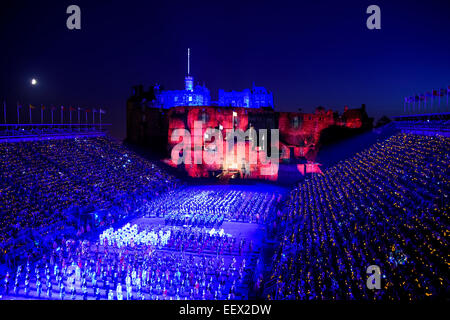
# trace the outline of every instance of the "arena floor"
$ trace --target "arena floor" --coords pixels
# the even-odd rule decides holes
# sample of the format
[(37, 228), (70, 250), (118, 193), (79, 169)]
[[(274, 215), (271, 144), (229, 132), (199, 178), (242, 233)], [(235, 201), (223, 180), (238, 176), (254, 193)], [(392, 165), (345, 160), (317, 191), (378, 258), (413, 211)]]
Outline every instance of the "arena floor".
[[(181, 233), (192, 232), (196, 234), (209, 233), (213, 228), (215, 232), (220, 231), (236, 243), (230, 248), (225, 246), (219, 250), (207, 244), (205, 248), (198, 248), (194, 240), (187, 241), (193, 246), (181, 249), (173, 245), (154, 246), (153, 250), (163, 259), (169, 256), (178, 259), (192, 259), (198, 264), (203, 258), (210, 259), (222, 259), (225, 266), (230, 265), (234, 259), (236, 266), (241, 266), (245, 258), (245, 268), (243, 280), (236, 284), (236, 299), (247, 299), (249, 278), (253, 276), (256, 265), (256, 261), (262, 248), (265, 235), (265, 223), (258, 223), (250, 209), (256, 207), (258, 212), (262, 210), (273, 213), (275, 203), (284, 196), (285, 189), (273, 185), (257, 184), (255, 185), (212, 185), (190, 186), (176, 190), (174, 194), (165, 195), (150, 202), (144, 214), (139, 217), (127, 222), (130, 226), (137, 225), (139, 231), (144, 231), (148, 232), (161, 230)], [(75, 281), (76, 295), (69, 292), (69, 276), (64, 277), (65, 295), (62, 297), (55, 277), (51, 276), (52, 288), (51, 296), (48, 295), (45, 281), (42, 281), (42, 291), (38, 297), (35, 277), (32, 275), (27, 295), (22, 284), (13, 295), (13, 288), (9, 295), (5, 295), (3, 299), (52, 299), (91, 300), (96, 299), (93, 287), (88, 284), (87, 297), (83, 297), (81, 282), (78, 276)], [(195, 216), (202, 207), (196, 207), (196, 202), (208, 202), (207, 210), (211, 210), (219, 215), (223, 214), (225, 218), (223, 222), (213, 227), (209, 226), (187, 225), (169, 225), (164, 217), (179, 210), (184, 213), (187, 209), (191, 215)], [(105, 252), (121, 250), (114, 246), (104, 244), (98, 236), (90, 240), (89, 253), (93, 256), (109, 256)], [(143, 299), (177, 299), (173, 294), (163, 295), (144, 290)], [(142, 255), (148, 251), (125, 247), (127, 254), (134, 251), (133, 255)], [(100, 287), (101, 299), (106, 299), (107, 294), (103, 283)], [(234, 281), (232, 276), (230, 281), (225, 281), (224, 291), (229, 290)], [(235, 219), (242, 210), (245, 214), (245, 218)], [(125, 222), (114, 228), (115, 231), (125, 227)], [(40, 264), (41, 274), (44, 280), (43, 263)], [(219, 209), (214, 206), (216, 202), (221, 204)], [(182, 299), (190, 299), (185, 295), (177, 298)], [(229, 200), (223, 202), (223, 197)], [(226, 295), (217, 298), (224, 299)], [(241, 249), (240, 242), (244, 243)], [(209, 272), (208, 277), (214, 274)], [(30, 270), (35, 270), (33, 265)], [(124, 282), (123, 278), (118, 282)], [(162, 208), (161, 204), (167, 205)]]

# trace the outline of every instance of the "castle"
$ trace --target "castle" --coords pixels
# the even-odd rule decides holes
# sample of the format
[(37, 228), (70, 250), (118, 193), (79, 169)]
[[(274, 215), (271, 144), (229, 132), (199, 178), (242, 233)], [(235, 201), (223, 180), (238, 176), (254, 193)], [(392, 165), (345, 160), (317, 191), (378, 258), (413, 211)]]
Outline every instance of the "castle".
[[(286, 162), (293, 161), (314, 161), (318, 151), (320, 137), (322, 130), (334, 126), (352, 128), (371, 128), (373, 119), (368, 117), (364, 104), (361, 108), (353, 109), (345, 108), (341, 116), (338, 112), (318, 107), (314, 113), (294, 112), (278, 112), (274, 110), (273, 94), (264, 88), (253, 85), (252, 89), (227, 92), (219, 89), (218, 101), (212, 101), (208, 89), (203, 85), (194, 86), (194, 79), (190, 73), (189, 50), (188, 53), (188, 72), (185, 78), (185, 90), (160, 90), (159, 86), (151, 86), (146, 92), (141, 85), (133, 87), (133, 92), (127, 103), (127, 141), (131, 143), (146, 146), (159, 153), (163, 158), (168, 158), (171, 150), (175, 144), (171, 139), (172, 133), (175, 129), (186, 129), (192, 132), (195, 121), (202, 121), (204, 135), (207, 128), (215, 128), (226, 131), (239, 129), (245, 132), (248, 128), (258, 129), (279, 129), (279, 151), (280, 159)], [(198, 177), (209, 177), (212, 172), (217, 173), (231, 168), (212, 166), (203, 164), (186, 167), (191, 176)], [(248, 177), (259, 178), (251, 175), (257, 171), (249, 168)], [(232, 167), (235, 171), (242, 168)]]
[(273, 95), (263, 87), (258, 87), (253, 84), (252, 89), (245, 89), (242, 91), (235, 91), (227, 92), (221, 88), (218, 93), (218, 101), (211, 101), (211, 97), (208, 88), (204, 85), (194, 85), (194, 79), (190, 72), (190, 49), (188, 49), (188, 53), (187, 74), (184, 82), (185, 86), (183, 90), (161, 90), (159, 85), (154, 85), (155, 97), (155, 107), (166, 109), (181, 106), (225, 106), (251, 108), (268, 107), (273, 107)]

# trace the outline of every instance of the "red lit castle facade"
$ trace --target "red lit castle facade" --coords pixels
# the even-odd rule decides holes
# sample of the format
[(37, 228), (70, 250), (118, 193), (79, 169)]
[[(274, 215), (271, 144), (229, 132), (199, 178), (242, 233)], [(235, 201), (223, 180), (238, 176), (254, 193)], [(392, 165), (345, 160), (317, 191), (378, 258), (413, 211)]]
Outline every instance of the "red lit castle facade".
[[(187, 129), (193, 137), (190, 142), (192, 146), (191, 156), (201, 157), (206, 144), (200, 147), (194, 147), (194, 140), (204, 141), (207, 128), (217, 129), (223, 132), (224, 146), (226, 142), (226, 133), (232, 130), (241, 130), (245, 132), (252, 127), (257, 133), (261, 129), (279, 129), (279, 158), (281, 163), (296, 162), (313, 162), (318, 152), (321, 131), (331, 126), (354, 128), (360, 128), (364, 126), (371, 126), (371, 120), (367, 115), (364, 105), (357, 109), (348, 109), (346, 106), (342, 116), (335, 112), (318, 107), (314, 113), (292, 112), (277, 112), (271, 107), (250, 108), (246, 107), (218, 106), (178, 106), (167, 109), (155, 105), (156, 100), (151, 88), (145, 93), (140, 86), (135, 88), (134, 93), (127, 102), (127, 141), (134, 144), (144, 145), (157, 152), (164, 158), (169, 165), (176, 166), (175, 162), (170, 158), (173, 147), (183, 139), (172, 141), (172, 135), (175, 129)], [(250, 165), (244, 165), (238, 162), (224, 162), (220, 164), (206, 164), (202, 160), (202, 164), (182, 164), (191, 177), (206, 177), (215, 176), (229, 172), (238, 173), (240, 177), (257, 178), (277, 180), (276, 174), (268, 177), (260, 175), (260, 168), (265, 165), (261, 163)], [(201, 137), (194, 137), (194, 122), (201, 123)], [(246, 137), (245, 144), (247, 160), (251, 137)], [(267, 151), (258, 146), (255, 151), (260, 155), (261, 151)]]

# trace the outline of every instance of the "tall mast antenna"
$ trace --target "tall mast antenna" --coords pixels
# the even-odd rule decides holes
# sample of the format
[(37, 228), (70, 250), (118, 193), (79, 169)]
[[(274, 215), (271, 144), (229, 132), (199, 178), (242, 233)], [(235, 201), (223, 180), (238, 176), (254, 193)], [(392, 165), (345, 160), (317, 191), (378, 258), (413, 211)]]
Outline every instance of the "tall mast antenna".
[(189, 76), (190, 74), (190, 48), (188, 48), (188, 72), (187, 72)]

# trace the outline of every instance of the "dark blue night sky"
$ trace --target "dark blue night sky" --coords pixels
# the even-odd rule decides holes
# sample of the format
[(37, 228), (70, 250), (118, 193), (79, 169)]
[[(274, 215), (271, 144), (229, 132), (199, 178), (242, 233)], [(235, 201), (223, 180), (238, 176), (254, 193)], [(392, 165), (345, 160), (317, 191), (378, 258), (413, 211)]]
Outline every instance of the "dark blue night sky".
[[(345, 104), (355, 108), (366, 102), (369, 115), (377, 118), (384, 114), (390, 116), (402, 113), (404, 96), (450, 86), (450, 1), (268, 1), (204, 1), (141, 1), (72, 1), (2, 1), (0, 27), (0, 64), (1, 74), (0, 99), (7, 99), (9, 115), (14, 123), (15, 102), (51, 105), (68, 105), (86, 107), (103, 107), (107, 110), (106, 121), (114, 124), (112, 133), (122, 139), (125, 134), (125, 104), (134, 84), (150, 85), (159, 82), (167, 89), (182, 89), (186, 66), (186, 51), (189, 46), (192, 52), (191, 69), (196, 81), (205, 82), (215, 100), (219, 88), (240, 90), (251, 87), (252, 82), (273, 92), (277, 110), (293, 111), (299, 108), (309, 112), (319, 105), (342, 111)], [(67, 30), (66, 25), (66, 7), (75, 3), (81, 7), (81, 30)], [(381, 7), (381, 30), (367, 30), (366, 25), (366, 9), (371, 3)], [(28, 84), (31, 77), (37, 77), (39, 85), (33, 88)]]

